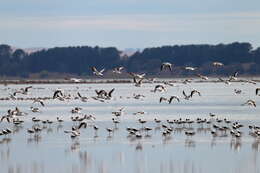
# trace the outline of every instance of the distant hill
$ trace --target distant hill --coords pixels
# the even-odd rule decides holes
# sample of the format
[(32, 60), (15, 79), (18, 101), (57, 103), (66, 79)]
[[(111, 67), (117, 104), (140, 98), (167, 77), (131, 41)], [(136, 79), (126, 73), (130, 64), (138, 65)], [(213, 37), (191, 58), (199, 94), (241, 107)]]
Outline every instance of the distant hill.
[[(47, 50), (49, 48), (38, 47), (34, 47), (32, 48), (24, 48), (23, 51), (24, 51), (28, 54), (29, 54), (39, 51), (43, 50)], [(10, 48), (14, 51), (13, 52), (18, 49), (22, 49), (21, 48), (13, 47)]]

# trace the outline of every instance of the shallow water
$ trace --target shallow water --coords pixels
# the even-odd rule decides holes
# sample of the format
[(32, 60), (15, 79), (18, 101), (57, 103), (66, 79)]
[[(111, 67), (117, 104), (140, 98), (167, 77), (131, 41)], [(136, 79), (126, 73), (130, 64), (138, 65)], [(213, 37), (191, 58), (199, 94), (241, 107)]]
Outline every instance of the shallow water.
[[(194, 83), (185, 85), (178, 82), (174, 87), (168, 86), (166, 93), (150, 92), (156, 84), (145, 84), (141, 87), (136, 87), (131, 84), (94, 84), (34, 85), (28, 95), (21, 95), (17, 97), (51, 97), (55, 89), (62, 88), (65, 93), (75, 96), (78, 91), (84, 96), (90, 97), (96, 95), (94, 89), (103, 89), (108, 90), (115, 88), (112, 99), (102, 102), (90, 99), (86, 102), (72, 99), (64, 101), (54, 100), (45, 100), (45, 108), (32, 101), (19, 101), (15, 100), (1, 101), (0, 115), (4, 115), (9, 108), (13, 109), (17, 106), (29, 115), (21, 117), (26, 122), (19, 127), (5, 122), (0, 123), (0, 130), (6, 127), (12, 129), (15, 133), (5, 136), (0, 136), (0, 172), (21, 173), (63, 172), (67, 173), (78, 172), (128, 172), (147, 172), (152, 173), (175, 172), (182, 173), (197, 172), (208, 173), (231, 172), (229, 173), (245, 172), (260, 173), (259, 159), (260, 155), (260, 139), (256, 139), (248, 135), (248, 124), (260, 125), (260, 112), (258, 107), (240, 105), (250, 99), (256, 100), (256, 104), (260, 103), (260, 97), (255, 95), (255, 88), (260, 85), (237, 83), (229, 85), (221, 83)], [(213, 138), (210, 133), (210, 126), (194, 124), (190, 126), (181, 127), (174, 125), (175, 130), (170, 137), (166, 138), (161, 135), (163, 130), (153, 122), (154, 117), (163, 120), (165, 125), (167, 119), (189, 118), (193, 120), (197, 118), (209, 118), (209, 113), (215, 113), (219, 119), (227, 118), (233, 121), (238, 121), (246, 126), (240, 129), (244, 132), (241, 139), (235, 139), (230, 136), (217, 137)], [(70, 113), (71, 109), (76, 106), (83, 107), (82, 114), (93, 114), (96, 118), (95, 124), (99, 126), (99, 131), (95, 134), (91, 121), (86, 129), (82, 129), (79, 137), (71, 139), (69, 134), (65, 134), (63, 130), (70, 130), (73, 124), (70, 120), (70, 116), (75, 116)], [(55, 121), (57, 116), (61, 117), (66, 122), (47, 125), (39, 135), (31, 135), (27, 133), (27, 129), (32, 127), (31, 118), (34, 116), (44, 120), (48, 119)], [(165, 103), (159, 103), (159, 98), (163, 96), (168, 97), (175, 95), (182, 98), (182, 91), (190, 92), (193, 88), (200, 91), (202, 96), (195, 96), (190, 100), (183, 100), (171, 104)], [(129, 137), (125, 127), (143, 127), (136, 121), (140, 118), (148, 121), (145, 126), (152, 127), (152, 131), (147, 134), (142, 131), (143, 137), (139, 139)], [(9, 85), (0, 87), (1, 97), (7, 97), (17, 89), (29, 85)], [(113, 111), (117, 111), (121, 107), (125, 108), (124, 113), (120, 118), (121, 123), (116, 128), (111, 120)], [(196, 132), (196, 136), (186, 137), (184, 133), (191, 128)], [(29, 110), (31, 106), (40, 107), (41, 113), (33, 113)], [(146, 95), (141, 99), (133, 99), (133, 93)], [(109, 136), (105, 128), (115, 128), (114, 133)], [(242, 90), (242, 94), (237, 95), (233, 92), (235, 88)], [(144, 111), (144, 115), (132, 115), (138, 111)]]

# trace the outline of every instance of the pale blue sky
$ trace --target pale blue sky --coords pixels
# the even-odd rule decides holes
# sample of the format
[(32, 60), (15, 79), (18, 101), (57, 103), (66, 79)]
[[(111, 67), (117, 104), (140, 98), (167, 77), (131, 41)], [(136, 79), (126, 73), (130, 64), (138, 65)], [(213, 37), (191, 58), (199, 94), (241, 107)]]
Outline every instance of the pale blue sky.
[(140, 48), (156, 46), (180, 44), (209, 44), (228, 43), (236, 41), (247, 42), (252, 43), (254, 47), (260, 47), (260, 0), (159, 0), (71, 0), (0, 0), (0, 43), (4, 43), (23, 48), (32, 47), (43, 47), (89, 45), (90, 46), (115, 46), (121, 49), (126, 48)]

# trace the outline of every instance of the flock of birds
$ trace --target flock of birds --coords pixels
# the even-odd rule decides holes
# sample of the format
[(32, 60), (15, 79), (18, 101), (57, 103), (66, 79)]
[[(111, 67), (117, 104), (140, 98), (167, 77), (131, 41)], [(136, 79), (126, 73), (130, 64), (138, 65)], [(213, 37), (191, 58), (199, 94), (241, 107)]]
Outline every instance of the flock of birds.
[[(227, 137), (229, 136), (237, 140), (238, 140), (245, 134), (240, 130), (246, 126), (236, 121), (232, 122), (226, 118), (220, 119), (214, 114), (210, 113), (208, 118), (186, 119), (181, 118), (177, 119), (163, 121), (158, 118), (154, 117), (154, 122), (148, 122), (140, 117), (137, 120), (138, 125), (126, 128), (127, 137), (132, 140), (139, 139), (145, 137), (151, 137), (151, 131), (155, 130), (159, 130), (163, 139), (166, 140), (171, 138), (174, 133), (180, 133), (182, 132), (189, 138), (197, 134), (199, 130), (203, 130), (209, 133), (213, 138), (220, 137)], [(31, 100), (33, 104), (40, 104), (42, 107), (46, 106), (45, 100), (57, 100), (61, 101), (72, 100), (79, 100), (83, 102), (87, 102), (91, 99), (102, 102), (105, 102), (112, 99), (115, 88), (108, 90), (95, 90), (95, 96), (89, 97), (83, 96), (81, 93), (77, 92), (76, 96), (64, 92), (63, 89), (56, 89), (51, 97), (17, 97), (20, 95), (27, 95), (34, 86), (29, 86), (27, 87), (18, 89), (14, 92), (9, 94), (10, 97), (0, 98), (0, 100), (11, 100), (15, 101), (24, 100)], [(96, 117), (93, 115), (82, 114), (81, 112), (83, 108), (79, 107), (73, 107), (70, 111), (72, 115), (71, 118), (72, 126), (70, 129), (64, 130), (64, 133), (69, 134), (71, 138), (77, 138), (80, 136), (84, 129), (91, 127), (94, 132), (94, 137), (98, 137), (98, 132), (100, 129), (96, 123)], [(56, 123), (61, 124), (65, 121), (60, 117), (56, 117), (55, 121), (51, 120), (41, 119), (34, 115), (31, 120), (33, 124), (32, 127), (27, 129), (28, 134), (34, 134), (38, 136), (48, 123), (50, 125)], [(7, 110), (7, 114), (1, 116), (0, 123), (5, 122), (19, 126), (23, 125), (24, 121), (22, 117), (27, 116), (28, 113), (21, 111), (17, 106), (16, 108)], [(189, 100), (197, 95), (198, 97), (202, 96), (201, 92), (194, 89), (189, 93), (182, 91), (183, 98), (174, 95), (167, 98), (165, 97), (160, 97), (159, 104), (165, 102), (170, 104), (176, 101), (180, 103), (181, 99)], [(108, 132), (108, 137), (112, 137), (115, 131), (119, 129), (120, 117), (124, 115), (126, 111), (125, 108), (121, 108), (111, 113), (113, 117), (112, 119), (113, 127), (107, 127), (104, 129)], [(133, 78), (134, 86), (141, 87), (144, 80), (150, 82), (155, 80), (145, 78), (145, 74), (129, 73)], [(260, 127), (254, 124), (248, 125), (249, 135), (260, 141)], [(238, 72), (236, 72), (226, 80), (219, 78), (219, 81), (228, 84), (237, 81), (256, 84), (254, 81), (244, 80), (238, 80)], [(167, 86), (174, 86), (174, 84), (169, 82), (165, 82), (162, 84), (156, 84), (151, 92), (167, 92)], [(0, 136), (10, 136), (14, 131), (10, 128), (0, 129)], [(173, 71), (173, 65), (167, 62), (161, 64), (161, 71), (166, 70)], [(93, 74), (97, 76), (103, 76), (105, 69), (99, 71), (94, 67), (92, 67)], [(256, 102), (251, 99), (240, 105), (248, 105), (256, 107)], [(134, 94), (132, 98), (137, 99), (145, 98), (145, 95), (139, 94)], [(124, 68), (122, 67), (117, 67), (112, 72), (120, 74)], [(40, 108), (31, 106), (30, 110), (34, 113), (40, 112)], [(215, 62), (211, 65), (218, 67), (224, 66), (219, 62)], [(198, 74), (198, 77), (204, 80), (208, 80), (208, 77)], [(185, 67), (186, 70), (195, 71), (196, 67)], [(144, 111), (139, 111), (132, 114), (136, 115), (141, 115), (145, 113)], [(240, 94), (243, 92), (239, 89), (234, 89), (235, 94)], [(193, 82), (189, 79), (187, 79), (182, 82), (186, 84)], [(255, 88), (255, 94), (258, 95), (260, 88)]]

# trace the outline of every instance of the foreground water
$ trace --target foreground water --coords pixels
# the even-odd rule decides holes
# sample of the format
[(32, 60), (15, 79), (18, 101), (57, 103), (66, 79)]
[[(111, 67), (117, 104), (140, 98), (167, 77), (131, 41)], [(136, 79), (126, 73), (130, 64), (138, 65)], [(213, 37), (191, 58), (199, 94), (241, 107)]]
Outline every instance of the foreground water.
[[(22, 97), (52, 97), (54, 90), (61, 87), (65, 93), (75, 96), (78, 92), (87, 97), (95, 96), (95, 89), (109, 90), (115, 88), (112, 99), (102, 102), (90, 99), (86, 102), (72, 99), (64, 101), (54, 100), (45, 100), (45, 107), (41, 107), (38, 103), (28, 100), (17, 100), (1, 101), (0, 115), (4, 115), (8, 109), (13, 109), (17, 106), (23, 111), (29, 113), (23, 119), (25, 123), (18, 126), (4, 122), (0, 123), (0, 130), (7, 127), (14, 131), (12, 135), (0, 136), (0, 172), (20, 173), (64, 172), (105, 172), (109, 173), (124, 172), (147, 172), (151, 173), (176, 172), (180, 173), (199, 172), (233, 172), (249, 172), (260, 173), (259, 159), (260, 155), (259, 149), (260, 139), (254, 138), (249, 135), (247, 126), (251, 124), (260, 125), (259, 107), (245, 106), (240, 106), (249, 99), (255, 100), (256, 104), (260, 103), (260, 97), (255, 95), (255, 89), (259, 84), (232, 83), (230, 86), (222, 83), (193, 83), (186, 85), (177, 83), (175, 87), (168, 86), (166, 92), (151, 92), (156, 84), (145, 84), (141, 87), (136, 87), (131, 84), (97, 84), (79, 85), (73, 84), (67, 85), (34, 85), (28, 96), (18, 95)], [(243, 133), (241, 140), (224, 135), (213, 138), (210, 132), (211, 126), (194, 124), (190, 126), (180, 127), (174, 126), (175, 130), (169, 138), (162, 137), (162, 128), (153, 122), (154, 117), (163, 120), (165, 125), (167, 119), (189, 118), (194, 120), (198, 118), (210, 118), (208, 113), (215, 113), (219, 119), (227, 118), (233, 121), (238, 121), (246, 126), (241, 129)], [(81, 130), (81, 136), (71, 140), (70, 135), (64, 133), (64, 130), (69, 130), (73, 124), (70, 119), (72, 107), (83, 107), (81, 114), (93, 114), (96, 118), (95, 124), (100, 127), (96, 135), (93, 129), (93, 123), (89, 122), (88, 128)], [(57, 116), (61, 117), (66, 122), (47, 125), (39, 135), (31, 135), (27, 133), (27, 129), (32, 127), (31, 118), (35, 116), (44, 120), (48, 119), (55, 121)], [(144, 133), (141, 139), (132, 138), (127, 134), (126, 127), (143, 127), (137, 122), (139, 118), (147, 120), (146, 126), (154, 128), (149, 134)], [(182, 91), (190, 92), (193, 88), (200, 91), (202, 96), (196, 96), (189, 100), (183, 100), (171, 104), (165, 103), (159, 103), (159, 98), (163, 96), (169, 98), (172, 94), (183, 98)], [(8, 97), (10, 93), (26, 85), (9, 85), (0, 87), (1, 97)], [(124, 107), (124, 113), (120, 118), (121, 123), (115, 127), (111, 120), (113, 111), (117, 111), (120, 107)], [(194, 130), (197, 134), (192, 137), (186, 137), (184, 133), (187, 130)], [(41, 113), (33, 113), (29, 110), (31, 106), (40, 107)], [(109, 135), (105, 129), (109, 127), (115, 129), (113, 134)], [(133, 94), (141, 94), (146, 97), (139, 99), (134, 99)], [(235, 94), (233, 89), (242, 89), (242, 94)], [(144, 114), (133, 115), (139, 111), (144, 111)]]

